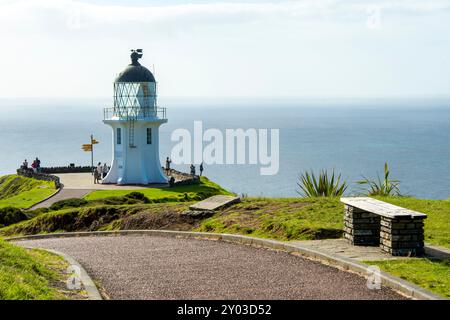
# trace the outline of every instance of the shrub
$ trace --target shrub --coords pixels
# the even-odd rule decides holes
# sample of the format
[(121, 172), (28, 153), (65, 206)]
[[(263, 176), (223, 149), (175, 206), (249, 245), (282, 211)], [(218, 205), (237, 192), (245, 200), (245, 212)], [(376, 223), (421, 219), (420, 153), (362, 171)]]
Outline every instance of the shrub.
[(367, 186), (366, 193), (371, 196), (400, 196), (399, 184), (399, 180), (390, 180), (389, 177), (390, 173), (387, 161), (384, 167), (384, 177), (383, 181), (377, 173), (377, 180), (371, 180), (363, 176), (363, 180), (357, 182), (358, 184)]
[(86, 200), (78, 198), (69, 198), (71, 199), (67, 199), (56, 202), (51, 205), (49, 209), (54, 211), (59, 210), (66, 208), (75, 208), (83, 206), (87, 204), (88, 203)]
[(26, 220), (28, 220), (28, 216), (23, 212), (19, 209), (14, 207), (3, 207), (5, 208), (0, 208), (0, 227), (4, 227), (13, 224)]
[(130, 199), (142, 201), (144, 203), (148, 203), (150, 202), (148, 198), (142, 193), (138, 192), (132, 192), (124, 196), (125, 198)]
[(348, 186), (346, 181), (341, 181), (341, 175), (336, 176), (334, 170), (332, 172), (330, 176), (326, 170), (322, 170), (317, 178), (316, 177), (313, 171), (307, 172), (302, 173), (297, 184), (299, 188), (297, 191), (301, 196), (306, 197), (333, 197), (340, 196), (344, 193)]

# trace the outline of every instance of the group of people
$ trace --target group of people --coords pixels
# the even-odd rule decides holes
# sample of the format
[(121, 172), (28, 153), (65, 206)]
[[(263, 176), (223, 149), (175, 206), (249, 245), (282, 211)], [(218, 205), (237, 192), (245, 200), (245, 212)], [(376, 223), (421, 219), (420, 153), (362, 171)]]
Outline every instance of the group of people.
[[(196, 173), (196, 168), (194, 164), (191, 164), (190, 167), (190, 173), (191, 175), (195, 175)], [(204, 169), (203, 166), (203, 162), (202, 162), (199, 167), (200, 174), (199, 175), (199, 176), (203, 176), (202, 175)]]
[[(31, 165), (31, 168), (32, 169), (34, 173), (36, 173), (40, 171), (41, 165), (40, 167), (41, 162), (38, 158), (37, 156), (35, 160), (34, 159)], [(27, 159), (25, 159), (22, 164), (21, 169), (25, 169), (24, 170), (30, 169), (28, 166), (29, 166)]]
[(100, 180), (103, 180), (104, 178), (107, 174), (109, 170), (109, 168), (105, 162), (103, 166), (100, 161), (97, 166), (94, 170), (94, 184), (100, 183)]
[[(169, 175), (170, 173), (171, 168), (170, 167), (172, 161), (168, 156), (166, 159), (166, 163), (165, 167), (166, 175)], [(190, 167), (190, 173), (191, 175), (195, 175), (196, 173), (196, 168), (194, 164), (191, 164)], [(204, 162), (202, 162), (199, 167), (200, 175), (201, 177), (204, 169), (203, 164), (203, 163)]]

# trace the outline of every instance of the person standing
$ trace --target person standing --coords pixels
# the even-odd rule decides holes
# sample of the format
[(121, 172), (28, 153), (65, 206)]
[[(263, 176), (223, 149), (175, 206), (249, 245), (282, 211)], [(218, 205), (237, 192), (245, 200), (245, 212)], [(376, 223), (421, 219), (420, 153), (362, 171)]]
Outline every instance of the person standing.
[(109, 169), (106, 163), (104, 163), (102, 170), (102, 181), (103, 179), (104, 178), (105, 178), (109, 170)]
[(196, 172), (195, 167), (192, 163), (190, 166), (190, 173), (191, 175), (195, 175), (195, 170)]
[(101, 162), (99, 162), (96, 169), (98, 175), (98, 179), (97, 182), (101, 182), (100, 181), (102, 178), (103, 170), (103, 166), (102, 168)]
[(172, 161), (171, 160), (168, 156), (166, 159), (166, 167), (165, 165), (166, 174), (169, 175), (170, 171), (170, 166)]
[(41, 162), (38, 158), (37, 156), (35, 160), (36, 162), (36, 167), (38, 173), (40, 170), (40, 166)]
[(34, 173), (37, 173), (37, 163), (35, 159), (34, 161), (33, 161), (31, 166)]
[(27, 159), (25, 159), (22, 165), (22, 169), (28, 169), (28, 163)]
[(202, 173), (204, 169), (203, 164), (203, 162), (202, 162), (199, 167), (200, 175), (201, 177), (202, 175)]

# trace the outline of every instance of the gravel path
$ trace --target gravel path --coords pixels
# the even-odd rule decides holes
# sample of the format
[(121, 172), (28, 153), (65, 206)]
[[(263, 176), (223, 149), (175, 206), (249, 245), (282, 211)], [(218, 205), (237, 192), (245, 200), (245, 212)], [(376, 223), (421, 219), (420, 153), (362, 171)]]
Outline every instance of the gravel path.
[(81, 198), (93, 190), (81, 189), (61, 189), (57, 194), (42, 202), (33, 206), (28, 210), (34, 210), (40, 208), (47, 208), (51, 206), (55, 202), (71, 198)]
[(21, 245), (54, 249), (70, 255), (79, 261), (93, 278), (99, 281), (111, 299), (372, 299), (403, 299), (403, 297), (386, 288), (379, 290), (369, 290), (366, 286), (366, 280), (362, 277), (282, 252), (273, 251), (217, 241), (128, 235), (124, 236), (81, 237), (19, 241)]

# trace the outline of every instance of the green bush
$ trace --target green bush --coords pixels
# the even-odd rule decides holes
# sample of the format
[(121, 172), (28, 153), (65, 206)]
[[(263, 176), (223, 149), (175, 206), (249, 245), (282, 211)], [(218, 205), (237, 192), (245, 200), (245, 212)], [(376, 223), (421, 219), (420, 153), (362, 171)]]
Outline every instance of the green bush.
[(85, 205), (89, 202), (85, 200), (78, 198), (69, 198), (71, 199), (67, 199), (56, 202), (51, 205), (49, 209), (53, 211), (60, 210), (66, 208), (77, 208)]
[(297, 192), (304, 197), (335, 197), (340, 196), (344, 193), (347, 188), (347, 184), (345, 180), (341, 182), (341, 175), (336, 176), (334, 170), (332, 172), (330, 176), (326, 170), (322, 170), (317, 178), (316, 177), (313, 171), (305, 172), (301, 175), (297, 184), (299, 188)]
[(138, 200), (143, 202), (144, 203), (149, 203), (150, 201), (143, 193), (137, 192), (132, 192), (124, 196), (124, 198), (129, 199)]
[(5, 208), (0, 208), (0, 227), (8, 226), (25, 220), (28, 220), (29, 217), (23, 212), (19, 209), (14, 207), (3, 207)]

